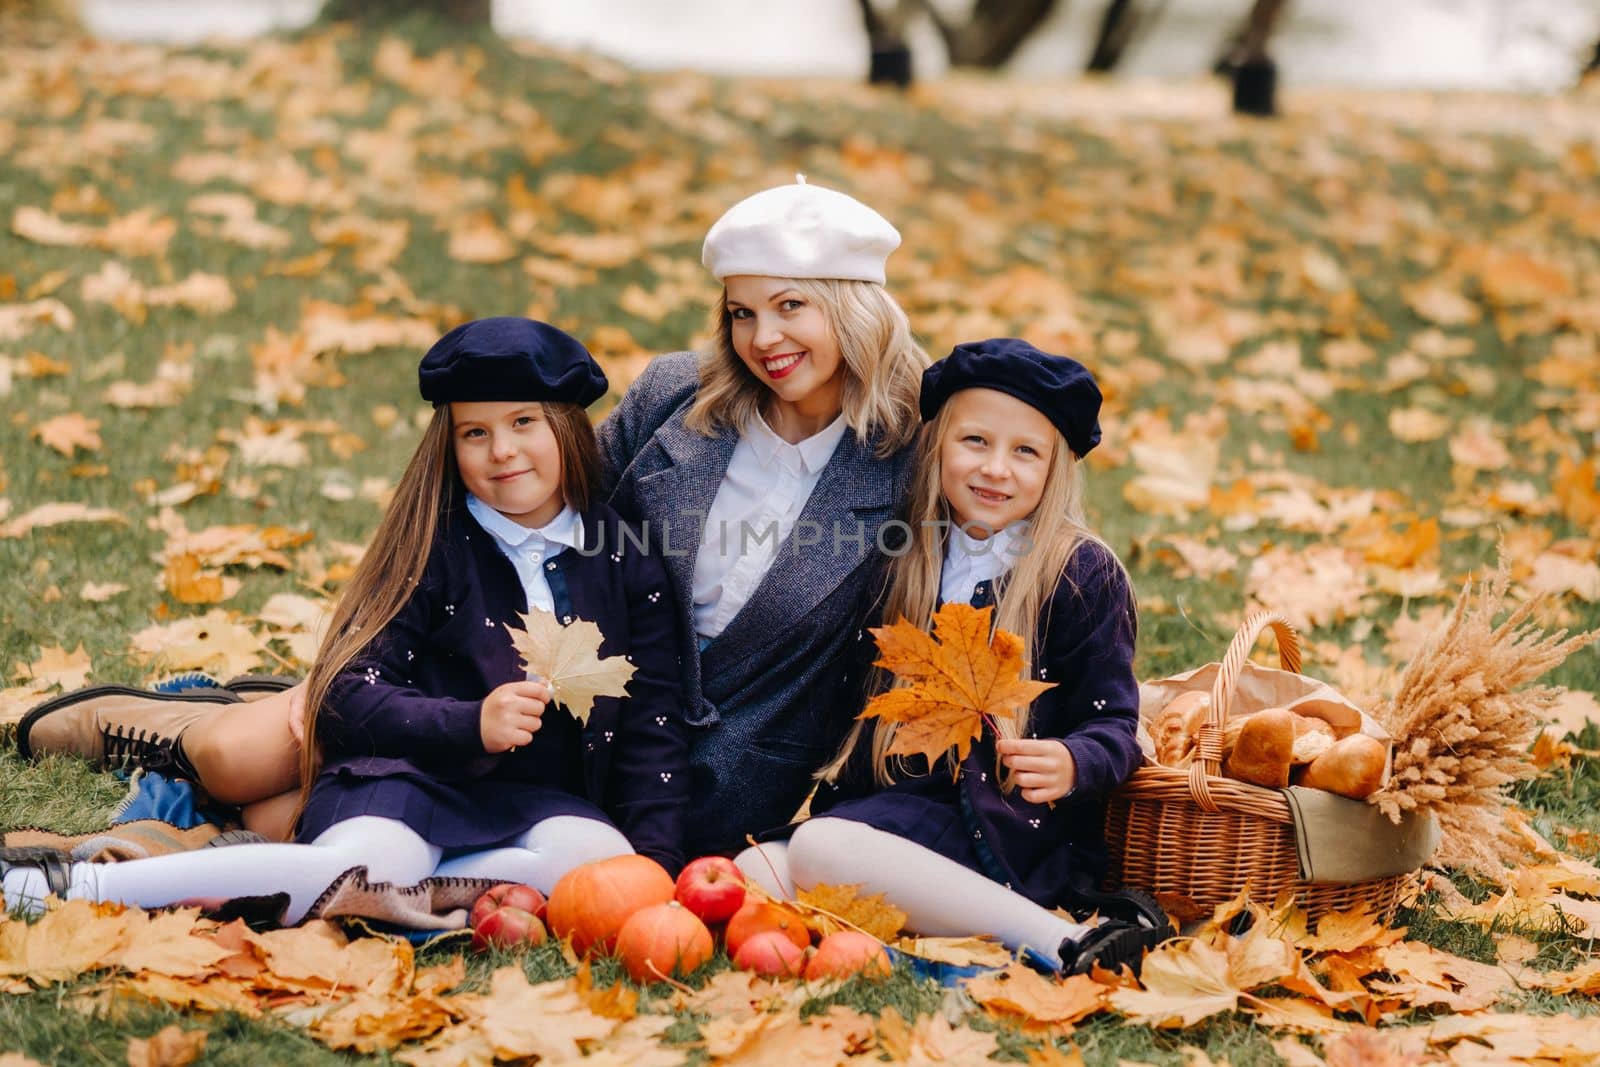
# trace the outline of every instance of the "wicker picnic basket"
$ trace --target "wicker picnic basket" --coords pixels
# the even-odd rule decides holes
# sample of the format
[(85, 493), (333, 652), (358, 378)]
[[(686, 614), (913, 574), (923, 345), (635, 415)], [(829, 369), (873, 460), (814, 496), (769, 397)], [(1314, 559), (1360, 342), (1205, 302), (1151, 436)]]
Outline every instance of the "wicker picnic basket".
[(1108, 886), (1130, 886), (1152, 892), (1166, 903), (1181, 903), (1197, 914), (1233, 898), (1247, 886), (1252, 900), (1271, 905), (1288, 891), (1310, 918), (1363, 903), (1385, 922), (1396, 910), (1407, 875), (1393, 875), (1347, 884), (1306, 882), (1301, 879), (1293, 817), (1284, 791), (1256, 786), (1221, 776), (1223, 728), (1241, 670), (1259, 636), (1269, 625), (1276, 633), (1282, 669), (1300, 672), (1300, 643), (1294, 628), (1277, 612), (1257, 611), (1244, 620), (1224, 656), (1211, 691), (1211, 706), (1198, 735), (1196, 757), (1187, 770), (1147, 764), (1109, 796), (1104, 832), (1110, 855)]

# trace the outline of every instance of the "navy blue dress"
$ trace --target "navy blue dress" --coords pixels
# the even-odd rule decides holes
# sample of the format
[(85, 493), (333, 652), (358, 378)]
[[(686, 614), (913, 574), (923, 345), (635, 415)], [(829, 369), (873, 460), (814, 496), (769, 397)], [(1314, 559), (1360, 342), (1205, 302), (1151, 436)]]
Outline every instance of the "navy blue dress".
[(575, 815), (613, 822), (638, 850), (675, 873), (683, 862), (684, 817), (690, 780), (678, 658), (678, 609), (660, 562), (622, 536), (622, 520), (604, 504), (582, 514), (584, 546), (559, 553), (545, 564), (557, 615), (564, 624), (580, 618), (594, 622), (604, 634), (601, 656), (628, 654), (635, 667), (626, 698), (598, 698), (585, 727), (560, 706), (548, 707), (532, 744), (507, 753), (489, 755), (482, 746), (479, 721), (482, 700), (494, 687), (527, 677), (503, 625), (527, 609), (524, 591), (511, 563), (462, 504), (444, 515), (420, 585), (399, 613), (334, 682), (317, 727), (325, 761), (299, 825), (297, 838), (307, 842), (337, 822), (368, 814), (401, 820), (434, 845), (449, 849), (480, 849), (510, 842), (547, 817)]
[[(973, 745), (955, 780), (943, 760), (929, 770), (924, 760), (911, 760), (892, 786), (878, 786), (872, 778), (869, 736), (865, 734), (835, 782), (818, 785), (810, 815), (852, 819), (900, 836), (978, 872), (1048, 908), (1063, 906), (1073, 876), (1099, 880), (1107, 864), (1102, 828), (1105, 793), (1131, 776), (1142, 758), (1137, 742), (1138, 690), (1132, 667), (1137, 620), (1131, 592), (1114, 558), (1101, 545), (1085, 541), (1074, 554), (1039, 623), (1044, 649), (1033, 669), (1035, 679), (1058, 683), (1033, 702), (1028, 737), (1062, 739), (1076, 760), (1077, 784), (1069, 795), (1051, 805), (1028, 803), (1017, 790), (1007, 793), (997, 787), (995, 737), (988, 731)], [(863, 678), (876, 652), (870, 634), (864, 634), (852, 674)], [(979, 584), (973, 606), (992, 606), (993, 591), (988, 582)]]

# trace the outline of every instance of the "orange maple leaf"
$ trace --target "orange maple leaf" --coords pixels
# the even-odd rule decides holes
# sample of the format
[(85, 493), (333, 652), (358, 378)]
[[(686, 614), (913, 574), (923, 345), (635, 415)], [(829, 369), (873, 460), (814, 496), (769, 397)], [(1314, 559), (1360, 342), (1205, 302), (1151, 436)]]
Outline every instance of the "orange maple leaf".
[(957, 602), (943, 606), (934, 616), (932, 635), (904, 620), (872, 630), (881, 656), (875, 664), (891, 671), (906, 684), (874, 697), (858, 717), (874, 717), (899, 724), (888, 752), (895, 755), (922, 754), (932, 761), (954, 746), (958, 761), (966, 757), (972, 742), (981, 736), (985, 718), (1013, 715), (1055, 684), (1025, 679), (1022, 641), (1015, 635), (999, 629), (990, 637), (991, 608), (977, 609)]
[(87, 418), (77, 412), (70, 412), (47, 420), (34, 427), (32, 434), (44, 444), (69, 458), (79, 449), (92, 452), (101, 450), (102, 442), (99, 434), (100, 420)]

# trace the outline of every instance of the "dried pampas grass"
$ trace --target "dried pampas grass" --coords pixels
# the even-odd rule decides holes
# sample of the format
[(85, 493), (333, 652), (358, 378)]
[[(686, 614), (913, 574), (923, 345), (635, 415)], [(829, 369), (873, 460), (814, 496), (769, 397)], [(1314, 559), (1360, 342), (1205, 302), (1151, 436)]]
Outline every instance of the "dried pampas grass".
[(1395, 695), (1372, 710), (1395, 739), (1392, 780), (1368, 799), (1393, 820), (1410, 811), (1429, 811), (1438, 819), (1443, 837), (1433, 861), (1499, 878), (1503, 862), (1524, 855), (1527, 846), (1502, 817), (1510, 802), (1502, 787), (1537, 773), (1528, 751), (1541, 720), (1564, 691), (1561, 687), (1530, 684), (1600, 635), (1599, 631), (1568, 638), (1565, 630), (1549, 635), (1530, 619), (1539, 602), (1524, 602), (1496, 626), (1493, 619), (1505, 610), (1510, 566), (1503, 555), (1497, 572), (1479, 584), (1466, 584), (1450, 616), (1403, 672)]

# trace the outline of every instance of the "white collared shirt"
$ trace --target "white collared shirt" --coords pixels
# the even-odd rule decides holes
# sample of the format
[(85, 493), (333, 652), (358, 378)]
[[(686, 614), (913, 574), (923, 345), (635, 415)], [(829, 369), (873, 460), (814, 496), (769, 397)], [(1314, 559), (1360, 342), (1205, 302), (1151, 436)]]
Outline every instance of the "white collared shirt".
[(1017, 521), (981, 540), (971, 537), (957, 525), (950, 528), (940, 582), (940, 597), (943, 602), (971, 604), (978, 583), (990, 582), (1007, 572), (1026, 548), (1027, 523)]
[(709, 508), (696, 557), (692, 586), (693, 611), (696, 633), (705, 640), (718, 636), (749, 598), (770, 567), (847, 429), (843, 414), (815, 435), (794, 445), (780, 438), (758, 414), (745, 428), (733, 452), (726, 473)]
[(529, 609), (554, 613), (553, 598), (545, 570), (554, 566), (549, 561), (568, 547), (577, 548), (582, 545), (582, 521), (577, 512), (567, 506), (549, 523), (540, 528), (529, 528), (515, 522), (469, 493), (467, 497), (467, 507), (472, 516), (492, 537), (496, 545), (511, 562), (523, 587)]

